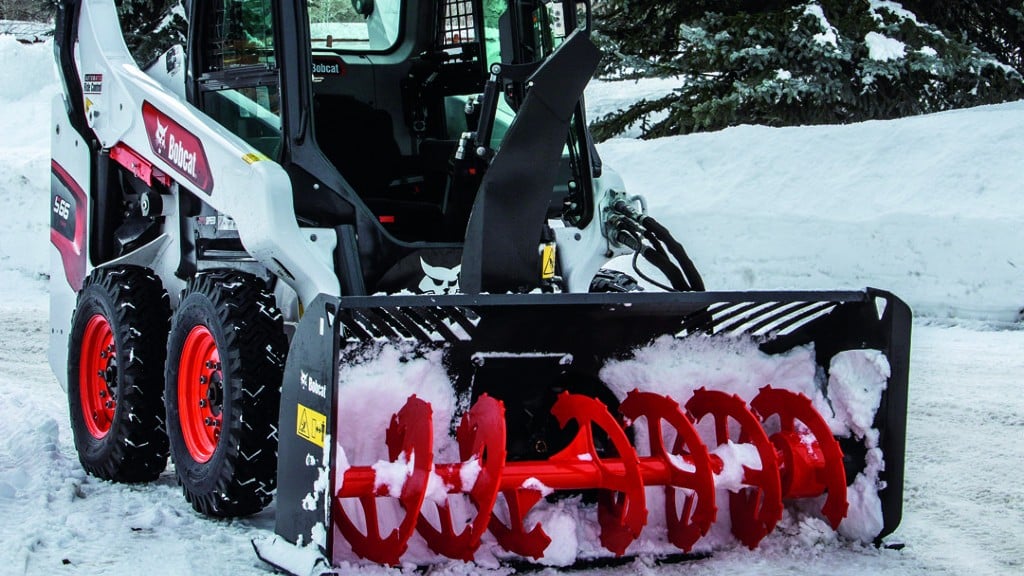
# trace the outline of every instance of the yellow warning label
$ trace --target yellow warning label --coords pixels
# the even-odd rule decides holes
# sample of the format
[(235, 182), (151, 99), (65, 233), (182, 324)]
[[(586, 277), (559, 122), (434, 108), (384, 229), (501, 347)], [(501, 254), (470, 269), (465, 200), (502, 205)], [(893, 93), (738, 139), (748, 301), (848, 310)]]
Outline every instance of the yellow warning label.
[(548, 244), (543, 246), (542, 255), (542, 279), (549, 280), (555, 276), (556, 266), (556, 249), (554, 244)]
[(260, 161), (264, 161), (269, 160), (269, 157), (259, 153), (249, 153), (241, 157), (245, 162), (250, 165)]
[(324, 447), (324, 442), (326, 431), (326, 416), (301, 404), (298, 404), (297, 423), (297, 427), (296, 431), (298, 436), (320, 447)]

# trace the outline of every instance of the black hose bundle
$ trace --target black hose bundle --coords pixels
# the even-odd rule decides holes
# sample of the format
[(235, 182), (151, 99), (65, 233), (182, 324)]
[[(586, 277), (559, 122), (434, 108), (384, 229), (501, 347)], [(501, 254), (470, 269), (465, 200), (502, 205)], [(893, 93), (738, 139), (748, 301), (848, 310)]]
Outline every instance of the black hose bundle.
[[(625, 226), (620, 229), (619, 240), (634, 250), (633, 268), (641, 278), (663, 289), (670, 291), (705, 291), (705, 286), (699, 273), (683, 247), (666, 228), (654, 219), (638, 212), (625, 201), (620, 200), (614, 204), (614, 210), (627, 217), (621, 221)], [(638, 267), (637, 261), (640, 255), (665, 275), (672, 287), (666, 286), (645, 275)], [(641, 237), (648, 242), (641, 241)]]
[(681, 244), (673, 237), (669, 231), (652, 217), (642, 216), (640, 223), (660, 242), (664, 243), (670, 253), (678, 263), (685, 278), (690, 291), (705, 291), (705, 286), (701, 277), (694, 264)]

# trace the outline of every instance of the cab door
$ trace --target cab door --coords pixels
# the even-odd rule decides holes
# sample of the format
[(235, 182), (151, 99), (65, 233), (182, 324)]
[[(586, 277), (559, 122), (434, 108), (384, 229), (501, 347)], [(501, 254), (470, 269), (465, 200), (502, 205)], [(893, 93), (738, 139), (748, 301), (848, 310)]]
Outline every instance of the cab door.
[(271, 0), (214, 0), (194, 4), (193, 25), (189, 44), (192, 80), (189, 84), (190, 101), (213, 119), (271, 159), (279, 160), (282, 144), (280, 73), (276, 49), (275, 16)]

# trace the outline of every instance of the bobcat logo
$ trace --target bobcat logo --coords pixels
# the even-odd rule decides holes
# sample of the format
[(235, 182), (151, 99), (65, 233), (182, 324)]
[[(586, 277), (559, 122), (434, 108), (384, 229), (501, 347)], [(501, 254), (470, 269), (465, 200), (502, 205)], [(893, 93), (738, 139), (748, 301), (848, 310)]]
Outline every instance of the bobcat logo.
[(418, 286), (420, 293), (434, 295), (445, 295), (457, 293), (459, 290), (459, 277), (461, 270), (461, 265), (455, 267), (450, 269), (442, 267), (435, 267), (428, 264), (420, 257), (421, 266), (425, 276)]
[(156, 122), (155, 141), (157, 153), (164, 153), (167, 148), (166, 138), (168, 129), (168, 125), (163, 125), (158, 118)]

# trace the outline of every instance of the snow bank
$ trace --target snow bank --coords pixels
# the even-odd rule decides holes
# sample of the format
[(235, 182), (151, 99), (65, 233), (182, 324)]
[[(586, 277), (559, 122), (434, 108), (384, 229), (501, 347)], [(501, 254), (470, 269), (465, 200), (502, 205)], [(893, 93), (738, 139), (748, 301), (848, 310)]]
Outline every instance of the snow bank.
[(49, 133), (51, 97), (57, 89), (52, 58), (52, 43), (22, 45), (12, 36), (0, 35), (0, 166), (0, 281), (6, 289), (4, 296), (7, 304), (30, 301), (44, 303), (45, 284), (41, 281), (49, 271)]
[[(647, 196), (652, 214), (674, 232), (686, 247), (711, 290), (856, 289), (871, 286), (888, 289), (909, 302), (916, 315), (1013, 323), (1024, 305), (1024, 206), (1021, 201), (1020, 160), (1024, 154), (1024, 101), (890, 121), (848, 125), (787, 128), (740, 126), (722, 131), (647, 141), (616, 138), (597, 147), (607, 166), (620, 172), (629, 191)], [(626, 271), (628, 261), (617, 265)]]

